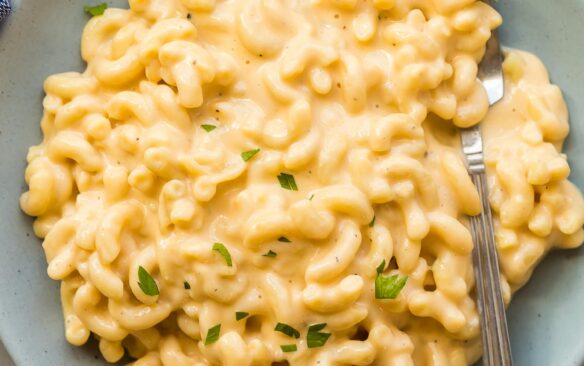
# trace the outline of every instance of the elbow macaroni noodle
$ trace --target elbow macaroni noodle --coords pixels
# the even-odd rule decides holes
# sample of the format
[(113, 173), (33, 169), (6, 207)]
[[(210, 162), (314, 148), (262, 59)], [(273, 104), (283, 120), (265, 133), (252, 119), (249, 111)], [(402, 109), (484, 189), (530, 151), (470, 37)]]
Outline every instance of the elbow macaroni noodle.
[[(82, 58), (88, 63), (86, 72), (53, 75), (45, 81), (43, 143), (30, 149), (25, 177), (30, 189), (20, 197), (22, 210), (37, 218), (33, 230), (43, 239), (50, 278), (60, 281), (66, 339), (80, 346), (93, 334), (106, 361), (115, 362), (127, 353), (137, 366), (212, 365), (406, 365), (470, 365), (481, 356), (479, 321), (475, 300), (471, 254), (473, 245), (465, 216), (480, 213), (479, 197), (463, 165), (456, 129), (484, 122), (490, 190), (506, 302), (528, 280), (534, 267), (551, 248), (573, 248), (583, 243), (584, 202), (577, 188), (566, 180), (571, 171), (560, 147), (569, 130), (567, 110), (558, 87), (550, 84), (545, 69), (534, 56), (510, 49), (505, 59), (506, 97), (488, 113), (487, 95), (477, 79), (478, 65), (492, 30), (501, 24), (501, 17), (485, 3), (472, 0), (327, 0), (305, 1), (245, 0), (129, 0), (129, 10), (111, 9), (89, 21), (82, 38)], [(407, 275), (410, 280), (395, 300), (377, 300), (373, 292), (377, 266), (385, 259), (386, 273)], [(308, 348), (304, 336), (295, 340), (273, 330), (279, 321), (305, 332), (309, 324), (326, 323), (332, 338), (321, 348)], [(160, 293), (150, 297), (137, 282), (140, 266), (154, 277)], [(284, 172), (294, 175), (298, 191), (281, 189), (277, 176)], [(223, 242), (232, 257), (232, 267), (212, 247), (214, 242)], [(207, 330), (221, 323), (219, 340), (205, 346)], [(240, 153), (260, 148), (260, 152), (246, 162)], [(297, 343), (297, 352), (283, 352), (280, 345)], [(235, 320), (236, 311), (249, 312), (247, 319)], [(277, 257), (261, 256), (271, 249)]]

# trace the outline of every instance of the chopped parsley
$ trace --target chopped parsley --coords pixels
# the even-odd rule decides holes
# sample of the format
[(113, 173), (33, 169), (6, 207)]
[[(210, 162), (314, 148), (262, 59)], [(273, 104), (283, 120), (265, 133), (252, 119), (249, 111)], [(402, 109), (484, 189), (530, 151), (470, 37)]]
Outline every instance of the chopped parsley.
[(210, 132), (217, 128), (217, 126), (208, 124), (203, 124), (202, 123), (201, 128), (207, 132)]
[(150, 296), (154, 296), (159, 295), (159, 289), (156, 282), (150, 274), (140, 265), (138, 271), (138, 276), (139, 280), (138, 284), (141, 289), (146, 295)]
[(401, 291), (405, 286), (408, 280), (408, 276), (404, 276), (397, 274), (389, 276), (383, 276), (382, 273), (385, 267), (385, 260), (383, 260), (381, 264), (377, 267), (377, 276), (375, 282), (375, 299), (395, 299), (399, 295)]
[(376, 216), (374, 216), (372, 220), (368, 225), (370, 228), (374, 227), (376, 220)]
[(287, 243), (291, 243), (291, 239), (290, 241), (287, 237), (284, 236), (282, 236), (278, 238), (278, 241), (281, 242)]
[(283, 323), (277, 323), (277, 324), (274, 330), (281, 332), (290, 337), (294, 338), (298, 338), (301, 336), (300, 335), (299, 331), (287, 324)]
[(249, 161), (251, 159), (262, 150), (258, 149), (260, 148), (252, 150), (251, 150), (241, 153), (242, 160), (245, 162)]
[(103, 15), (108, 6), (106, 3), (101, 3), (101, 4), (93, 6), (84, 6), (84, 11), (90, 15), (93, 16), (98, 16)]
[(298, 191), (298, 189), (294, 176), (286, 173), (281, 173), (281, 174), (277, 176), (279, 182), (282, 188), (293, 191)]
[(383, 260), (380, 264), (376, 269), (377, 274), (380, 275), (382, 274), (385, 269), (385, 266), (386, 262), (384, 258)]
[(188, 281), (184, 281), (184, 288), (187, 290), (191, 289), (191, 286), (189, 282)]
[(209, 329), (206, 336), (204, 344), (207, 345), (215, 343), (219, 338), (221, 329), (221, 324), (217, 324)]
[(288, 352), (293, 352), (297, 351), (297, 346), (294, 344), (290, 344), (286, 345), (281, 345), (280, 347), (282, 351), (287, 353)]
[(331, 335), (331, 333), (320, 332), (326, 327), (327, 323), (320, 323), (309, 326), (307, 336), (307, 348), (316, 348), (324, 346), (328, 340)]
[(235, 315), (236, 321), (242, 320), (243, 319), (249, 316), (249, 313), (247, 312), (236, 312)]
[(212, 250), (216, 251), (224, 258), (228, 267), (232, 267), (232, 259), (230, 254), (224, 244), (220, 243), (214, 243)]
[(271, 250), (268, 251), (268, 252), (262, 255), (262, 256), (271, 258), (275, 258), (277, 255), (277, 253)]

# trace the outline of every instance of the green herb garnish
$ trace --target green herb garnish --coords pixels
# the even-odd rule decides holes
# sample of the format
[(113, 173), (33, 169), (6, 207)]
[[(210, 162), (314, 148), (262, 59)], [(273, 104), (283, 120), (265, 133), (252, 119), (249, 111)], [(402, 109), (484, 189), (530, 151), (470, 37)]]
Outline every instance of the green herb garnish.
[(284, 236), (282, 236), (278, 238), (278, 241), (281, 242), (287, 243), (291, 243), (291, 239), (290, 241), (287, 237)]
[(268, 252), (262, 255), (262, 256), (266, 257), (273, 258), (277, 256), (277, 253), (271, 250), (268, 251)]
[(93, 6), (84, 6), (84, 11), (90, 15), (94, 16), (98, 16), (103, 15), (108, 6), (106, 3), (101, 3), (101, 4)]
[(320, 332), (326, 327), (327, 323), (321, 323), (309, 326), (307, 336), (307, 348), (316, 348), (324, 346), (328, 340), (331, 335), (331, 333)]
[(299, 331), (289, 325), (282, 323), (277, 323), (275, 330), (283, 333), (290, 337), (294, 338), (298, 338), (301, 336), (300, 335)]
[(377, 276), (375, 282), (375, 295), (376, 299), (395, 299), (399, 295), (401, 291), (405, 286), (408, 280), (408, 276), (404, 276), (397, 274), (390, 276), (382, 276), (385, 266), (385, 258), (377, 268)]
[(383, 260), (380, 264), (376, 269), (377, 274), (380, 275), (382, 274), (385, 269), (385, 264), (386, 262), (384, 258)]
[(213, 344), (214, 343), (219, 339), (221, 328), (221, 324), (217, 324), (209, 329), (207, 333), (207, 335), (205, 339), (205, 345)]
[(376, 220), (376, 216), (374, 216), (372, 220), (368, 225), (370, 228), (374, 227)]
[(243, 319), (249, 316), (249, 313), (247, 312), (236, 312), (235, 315), (236, 321), (242, 320)]
[(244, 162), (246, 162), (253, 158), (254, 156), (260, 152), (260, 151), (259, 147), (258, 149), (251, 150), (241, 153), (241, 156)]
[(202, 124), (201, 127), (203, 129), (207, 132), (210, 132), (217, 128), (217, 126), (208, 124)]
[(287, 345), (281, 345), (280, 347), (283, 352), (293, 352), (297, 351), (297, 346), (294, 344), (291, 344)]
[(184, 288), (187, 290), (191, 289), (191, 286), (189, 282), (185, 281), (184, 282)]
[(141, 289), (146, 295), (150, 296), (154, 296), (159, 295), (159, 289), (156, 282), (150, 274), (140, 265), (138, 271), (138, 276), (139, 280), (138, 284)]
[(281, 173), (277, 178), (282, 188), (293, 191), (298, 191), (298, 189), (294, 176), (286, 173)]
[(218, 252), (225, 260), (228, 267), (232, 267), (232, 259), (230, 254), (224, 244), (220, 243), (214, 243), (212, 250), (213, 248), (213, 250)]

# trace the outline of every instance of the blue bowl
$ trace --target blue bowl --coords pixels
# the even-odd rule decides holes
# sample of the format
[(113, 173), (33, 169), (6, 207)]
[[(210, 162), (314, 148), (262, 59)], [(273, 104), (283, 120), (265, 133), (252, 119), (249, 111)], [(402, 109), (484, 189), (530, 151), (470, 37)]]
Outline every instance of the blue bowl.
[[(0, 336), (18, 366), (72, 365), (87, 366), (104, 364), (95, 347), (76, 348), (64, 340), (62, 315), (59, 300), (58, 284), (46, 276), (46, 264), (39, 240), (34, 237), (31, 227), (32, 221), (19, 210), (18, 197), (26, 189), (23, 177), (27, 148), (41, 140), (39, 124), (41, 118), (42, 84), (46, 77), (54, 73), (85, 68), (79, 56), (80, 35), (87, 18), (83, 12), (83, 5), (92, 1), (50, 0), (17, 0), (13, 2), (15, 13), (0, 24), (0, 281)], [(515, 362), (520, 366), (584, 366), (584, 250), (552, 253), (537, 269), (528, 285), (516, 295), (509, 311), (510, 328)], [(584, 190), (584, 75), (584, 43), (584, 0), (502, 0), (497, 4), (506, 21), (502, 30), (503, 44), (534, 52), (541, 57), (550, 70), (553, 81), (562, 87), (571, 111), (572, 134), (565, 148), (572, 166), (572, 180)], [(124, 6), (125, 1), (111, 1), (110, 5)]]

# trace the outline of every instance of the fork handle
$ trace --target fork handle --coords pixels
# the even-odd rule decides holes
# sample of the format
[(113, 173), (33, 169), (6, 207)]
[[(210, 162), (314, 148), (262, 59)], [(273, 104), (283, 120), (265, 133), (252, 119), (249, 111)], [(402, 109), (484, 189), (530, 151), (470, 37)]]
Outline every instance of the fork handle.
[(471, 177), (480, 195), (482, 209), (479, 215), (470, 217), (474, 245), (473, 256), (479, 311), (481, 318), (481, 326), (483, 346), (483, 365), (494, 366), (512, 366), (512, 358), (504, 304), (502, 294), (498, 260), (494, 234), (494, 229), (489, 201), (489, 195), (486, 175), (484, 170), (480, 172), (471, 172)]

